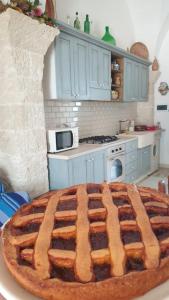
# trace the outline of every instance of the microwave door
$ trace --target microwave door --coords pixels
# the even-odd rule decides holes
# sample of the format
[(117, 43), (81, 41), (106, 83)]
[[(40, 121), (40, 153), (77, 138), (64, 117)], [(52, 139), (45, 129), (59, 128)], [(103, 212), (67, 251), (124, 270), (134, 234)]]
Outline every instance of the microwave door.
[(72, 131), (62, 131), (60, 132), (56, 132), (56, 148), (57, 150), (61, 150), (65, 149), (70, 148), (73, 146), (73, 135)]

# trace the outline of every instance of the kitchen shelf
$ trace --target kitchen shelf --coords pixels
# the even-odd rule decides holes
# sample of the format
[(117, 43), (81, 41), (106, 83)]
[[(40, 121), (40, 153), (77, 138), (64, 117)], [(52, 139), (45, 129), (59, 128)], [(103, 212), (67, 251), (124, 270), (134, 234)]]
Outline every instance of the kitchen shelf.
[(121, 88), (121, 85), (112, 84), (112, 86), (111, 84), (112, 88)]
[(122, 71), (120, 70), (115, 70), (111, 69), (112, 72), (115, 73), (122, 73)]

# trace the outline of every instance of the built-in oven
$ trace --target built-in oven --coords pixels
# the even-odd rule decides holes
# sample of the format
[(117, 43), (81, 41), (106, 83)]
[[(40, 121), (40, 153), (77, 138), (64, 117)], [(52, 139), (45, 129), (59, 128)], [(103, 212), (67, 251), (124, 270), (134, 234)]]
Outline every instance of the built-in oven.
[(119, 144), (121, 145), (114, 146), (107, 149), (106, 158), (106, 171), (107, 176), (106, 180), (109, 182), (122, 181), (125, 179), (125, 145), (123, 144)]

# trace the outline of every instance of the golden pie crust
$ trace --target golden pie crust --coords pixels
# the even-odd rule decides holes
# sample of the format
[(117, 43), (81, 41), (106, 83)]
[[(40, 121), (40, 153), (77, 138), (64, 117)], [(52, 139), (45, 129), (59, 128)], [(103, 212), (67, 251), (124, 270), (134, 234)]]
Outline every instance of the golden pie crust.
[(64, 190), (51, 192), (22, 207), (7, 224), (3, 231), (3, 252), (5, 261), (9, 270), (15, 278), (22, 286), (33, 294), (43, 299), (58, 300), (128, 300), (141, 295), (169, 278), (169, 197), (154, 190), (147, 188), (136, 187), (136, 185), (121, 183), (86, 184), (75, 186)]

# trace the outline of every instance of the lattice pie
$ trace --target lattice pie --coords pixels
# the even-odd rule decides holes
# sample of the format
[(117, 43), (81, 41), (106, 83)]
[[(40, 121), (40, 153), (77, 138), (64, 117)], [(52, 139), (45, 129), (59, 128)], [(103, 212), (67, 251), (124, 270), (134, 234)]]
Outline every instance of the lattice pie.
[(51, 193), (47, 196), (22, 207), (6, 226), (3, 233), (4, 244), (3, 248), (5, 261), (9, 270), (22, 286), (34, 294), (44, 299), (59, 300), (121, 300), (134, 298), (144, 293), (169, 278), (169, 197), (147, 188), (138, 188), (134, 185), (119, 183), (105, 184), (93, 184), (81, 185), (60, 191)]

